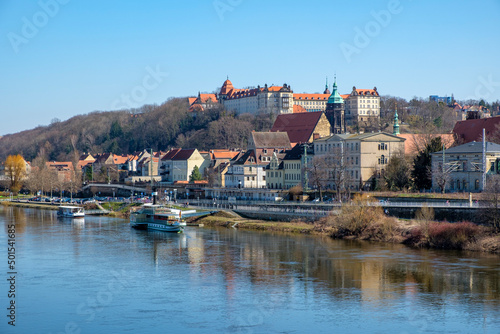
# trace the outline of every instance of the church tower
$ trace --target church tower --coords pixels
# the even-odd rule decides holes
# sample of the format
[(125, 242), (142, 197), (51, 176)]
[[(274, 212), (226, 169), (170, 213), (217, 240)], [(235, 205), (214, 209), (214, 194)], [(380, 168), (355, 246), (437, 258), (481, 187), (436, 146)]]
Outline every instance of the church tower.
[(327, 102), (325, 113), (327, 118), (330, 122), (333, 134), (338, 134), (345, 133), (345, 120), (344, 101), (337, 90), (336, 77), (332, 88), (332, 92)]
[(393, 131), (393, 135), (399, 135), (400, 133), (399, 127), (399, 123), (397, 109), (397, 103), (396, 105), (394, 117)]

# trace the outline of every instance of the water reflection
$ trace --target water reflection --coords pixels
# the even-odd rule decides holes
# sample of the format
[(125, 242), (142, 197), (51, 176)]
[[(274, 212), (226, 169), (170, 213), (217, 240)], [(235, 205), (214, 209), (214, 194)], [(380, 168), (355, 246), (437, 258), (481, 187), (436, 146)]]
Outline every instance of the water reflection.
[(277, 286), (287, 285), (291, 288), (296, 280), (316, 282), (313, 286), (328, 292), (331, 298), (338, 300), (357, 298), (361, 302), (377, 305), (401, 298), (422, 298), (438, 311), (443, 304), (441, 298), (452, 299), (459, 304), (479, 303), (486, 307), (497, 308), (500, 302), (500, 275), (497, 255), (467, 252), (424, 250), (413, 250), (401, 245), (385, 245), (365, 242), (339, 241), (323, 238), (270, 233), (240, 231), (228, 229), (204, 230), (189, 229), (185, 234), (167, 234), (159, 232), (139, 232), (135, 237), (136, 241), (150, 245), (155, 265), (162, 265), (162, 259), (169, 259), (163, 264), (180, 263), (189, 263), (191, 273), (202, 275), (206, 278), (222, 275), (229, 286), (237, 279), (244, 279), (254, 285)]
[[(461, 332), (483, 325), (484, 332), (500, 326), (500, 275), (499, 256), (490, 254), (432, 250), (415, 250), (399, 245), (333, 240), (329, 238), (236, 230), (231, 229), (187, 228), (184, 234), (132, 230), (126, 220), (90, 216), (81, 221), (58, 219), (53, 211), (0, 207), (0, 223), (6, 232), (9, 222), (15, 221), (23, 275), (23, 296), (37, 296), (50, 287), (51, 294), (45, 294), (44, 304), (61, 305), (57, 323), (47, 323), (51, 316), (31, 302), (20, 300), (29, 323), (44, 324), (43, 331), (33, 328), (25, 328), (24, 332), (63, 332), (60, 322), (75, 321), (87, 332), (102, 332), (102, 323), (109, 323), (108, 332), (120, 332), (115, 326), (129, 332), (139, 323), (142, 333), (156, 333), (159, 320), (170, 315), (168, 311), (171, 305), (176, 305), (179, 321), (171, 326), (172, 332), (242, 332), (326, 332), (334, 328), (350, 332), (367, 331), (376, 327), (381, 331), (400, 332), (450, 331)], [(79, 304), (96, 295), (111, 281), (115, 271), (127, 273), (127, 290), (122, 294), (118, 293), (102, 312), (107, 321), (86, 324), (76, 310)]]

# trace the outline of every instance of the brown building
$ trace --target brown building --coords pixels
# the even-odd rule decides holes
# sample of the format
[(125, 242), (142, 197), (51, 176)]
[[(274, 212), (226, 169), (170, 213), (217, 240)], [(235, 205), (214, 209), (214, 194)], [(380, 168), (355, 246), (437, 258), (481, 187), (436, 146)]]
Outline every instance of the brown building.
[(287, 133), (291, 143), (301, 143), (312, 142), (315, 138), (319, 138), (329, 136), (331, 133), (331, 128), (330, 123), (324, 113), (320, 111), (316, 112), (312, 112), (288, 114), (279, 115), (272, 127), (271, 132), (285, 132)]

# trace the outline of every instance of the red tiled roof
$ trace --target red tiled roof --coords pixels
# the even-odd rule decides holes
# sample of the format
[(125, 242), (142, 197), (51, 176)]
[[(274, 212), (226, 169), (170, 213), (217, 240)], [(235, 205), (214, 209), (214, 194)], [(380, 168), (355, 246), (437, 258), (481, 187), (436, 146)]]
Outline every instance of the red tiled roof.
[[(253, 96), (255, 96), (260, 92), (264, 92), (266, 89), (265, 87), (257, 87), (259, 88), (243, 89), (237, 89), (233, 88), (229, 90), (228, 88), (227, 93), (227, 98), (230, 99), (235, 99)], [(283, 86), (271, 86), (267, 88), (268, 92), (279, 92), (282, 88), (283, 90)], [(222, 88), (221, 91), (222, 93)]]
[(228, 78), (223, 84), (221, 88), (220, 93), (221, 95), (225, 95), (229, 93), (230, 91), (234, 89), (234, 87), (232, 83)]
[(228, 99), (234, 99), (246, 97), (250, 96), (254, 96), (258, 93), (257, 92), (264, 90), (261, 88), (256, 88), (252, 89), (233, 89), (227, 94)]
[(181, 152), (181, 148), (174, 148), (167, 152), (161, 159), (162, 160), (171, 160), (180, 150)]
[(196, 149), (182, 149), (170, 160), (186, 160), (190, 158)]
[(303, 107), (300, 105), (293, 105), (293, 113), (303, 113), (308, 111)]
[(192, 104), (188, 110), (190, 112), (203, 112), (204, 110), (203, 106), (200, 104)]
[(290, 142), (295, 143), (303, 143), (308, 142), (313, 133), (314, 130), (323, 113), (320, 111), (316, 112), (297, 113), (289, 114), (283, 114), (278, 116), (271, 130), (273, 132), (285, 132), (289, 135)]
[(442, 141), (447, 149), (454, 144), (455, 140), (453, 134), (399, 134), (398, 137), (406, 139), (404, 143), (405, 143), (405, 154), (410, 155), (415, 155), (419, 152), (425, 149), (425, 146), (429, 143), (431, 139), (441, 137)]
[(115, 164), (123, 164), (127, 162), (128, 158), (128, 156), (124, 155), (126, 156), (114, 155), (114, 159), (113, 159)]
[(280, 86), (270, 86), (269, 88), (268, 86), (268, 91), (272, 91), (275, 92), (279, 91), (284, 87)]
[(359, 95), (366, 95), (379, 96), (377, 90), (373, 89), (355, 89), (355, 90), (358, 94)]
[(349, 98), (350, 96), (350, 94), (341, 94), (340, 96), (345, 100)]
[(465, 143), (474, 141), (478, 141), (482, 140), (482, 132), (483, 128), (485, 129), (486, 139), (488, 142), (493, 136), (498, 135), (500, 125), (500, 116), (488, 118), (478, 119), (474, 119), (462, 121), (458, 121), (455, 125), (453, 132), (457, 135), (458, 139), (461, 143)]
[(214, 150), (211, 152), (213, 160), (214, 159), (231, 159), (235, 157), (239, 152), (224, 150)]
[(198, 99), (195, 97), (188, 97), (188, 102), (190, 106)]
[(206, 102), (218, 103), (217, 98), (215, 94), (199, 94), (199, 97), (200, 103), (208, 103)]
[(298, 94), (294, 93), (293, 96), (294, 100), (328, 100), (328, 99), (330, 96), (330, 94)]
[(96, 160), (79, 160), (77, 165), (79, 169), (81, 169), (86, 166), (89, 165), (90, 165)]

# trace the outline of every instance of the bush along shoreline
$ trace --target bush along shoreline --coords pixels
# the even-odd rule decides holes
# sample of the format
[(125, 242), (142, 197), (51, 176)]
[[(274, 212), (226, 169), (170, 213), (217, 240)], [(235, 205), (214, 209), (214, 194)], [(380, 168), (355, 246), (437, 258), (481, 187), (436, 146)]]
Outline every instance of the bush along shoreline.
[(478, 225), (468, 222), (451, 223), (433, 221), (433, 210), (425, 207), (418, 212), (416, 219), (410, 220), (405, 220), (387, 216), (380, 207), (368, 205), (373, 199), (365, 195), (356, 195), (350, 204), (343, 205), (338, 215), (331, 215), (323, 218), (313, 223), (299, 221), (285, 222), (274, 222), (246, 219), (222, 212), (193, 220), (195, 222), (209, 226), (230, 227), (246, 229), (325, 235), (337, 239), (344, 239), (399, 243), (416, 248), (452, 249), (457, 250), (480, 251), (500, 254), (500, 234), (491, 227)]

